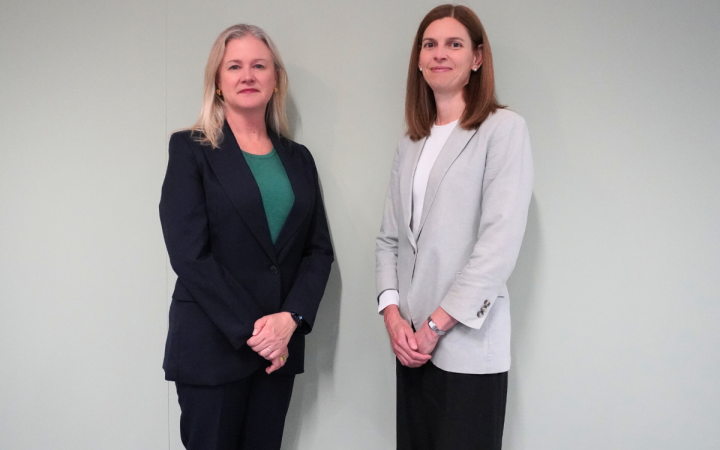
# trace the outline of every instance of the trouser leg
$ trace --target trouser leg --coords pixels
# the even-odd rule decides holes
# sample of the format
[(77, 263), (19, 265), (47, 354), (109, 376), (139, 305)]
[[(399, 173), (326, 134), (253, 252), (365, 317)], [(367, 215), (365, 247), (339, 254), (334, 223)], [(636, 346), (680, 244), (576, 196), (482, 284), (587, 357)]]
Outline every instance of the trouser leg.
[(253, 378), (248, 401), (248, 412), (245, 419), (244, 430), (241, 441), (240, 450), (280, 450), (285, 421), (291, 398), (295, 375), (266, 374), (262, 368), (252, 376)]
[(396, 411), (397, 417), (397, 450), (433, 450), (431, 431), (423, 390), (423, 377), (427, 364), (418, 368), (409, 368), (404, 366), (396, 359), (397, 399)]
[(280, 450), (285, 420), (291, 397), (295, 375), (266, 374), (264, 369), (260, 369), (251, 375), (240, 380), (216, 386), (201, 386), (176, 382), (181, 414), (180, 432), (182, 441), (187, 450)]
[(496, 374), (460, 374), (443, 371), (429, 362), (419, 368), (411, 369), (402, 366), (397, 362), (398, 422), (398, 450), (405, 450), (501, 450), (507, 392), (507, 372)]
[(506, 405), (508, 373), (488, 374), (463, 374), (446, 372), (429, 363), (425, 381), (425, 396), (431, 416), (434, 446), (435, 450), (451, 449), (494, 450), (501, 450)]
[(182, 442), (187, 450), (237, 450), (241, 435), (242, 425), (244, 420), (250, 384), (248, 378), (216, 386), (205, 386), (193, 385), (177, 382), (176, 385), (181, 412), (180, 429)]

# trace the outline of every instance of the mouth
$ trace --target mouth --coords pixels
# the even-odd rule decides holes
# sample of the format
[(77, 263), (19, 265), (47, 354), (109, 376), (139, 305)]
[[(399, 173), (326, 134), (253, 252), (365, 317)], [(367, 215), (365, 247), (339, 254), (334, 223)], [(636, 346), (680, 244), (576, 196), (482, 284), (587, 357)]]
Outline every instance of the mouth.
[(447, 72), (453, 69), (450, 68), (445, 66), (435, 66), (430, 69), (431, 71), (436, 73)]
[(259, 90), (252, 88), (248, 88), (240, 91), (241, 94), (248, 94), (255, 93), (259, 92)]

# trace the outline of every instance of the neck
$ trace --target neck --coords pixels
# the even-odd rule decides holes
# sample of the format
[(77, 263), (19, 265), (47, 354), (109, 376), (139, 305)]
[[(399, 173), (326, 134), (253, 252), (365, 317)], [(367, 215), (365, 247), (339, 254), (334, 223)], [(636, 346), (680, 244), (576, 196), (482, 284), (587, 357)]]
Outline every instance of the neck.
[(437, 112), (437, 117), (434, 125), (445, 125), (459, 119), (465, 110), (466, 105), (462, 89), (458, 92), (450, 93), (434, 93)]
[(236, 138), (246, 141), (258, 141), (267, 139), (267, 131), (264, 111), (252, 112), (238, 112), (230, 108), (225, 108), (225, 116), (232, 131)]

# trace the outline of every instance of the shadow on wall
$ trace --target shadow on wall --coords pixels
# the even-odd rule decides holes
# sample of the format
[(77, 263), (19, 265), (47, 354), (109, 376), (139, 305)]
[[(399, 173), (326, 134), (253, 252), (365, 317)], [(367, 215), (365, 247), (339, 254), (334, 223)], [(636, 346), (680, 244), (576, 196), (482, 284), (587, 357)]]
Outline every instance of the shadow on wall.
[(509, 373), (508, 399), (504, 439), (504, 447), (509, 449), (524, 448), (522, 442), (518, 442), (518, 437), (523, 427), (522, 410), (529, 405), (522, 405), (522, 388), (519, 384), (520, 375), (523, 367), (523, 355), (527, 354), (533, 340), (532, 320), (538, 307), (535, 303), (535, 289), (539, 276), (538, 264), (541, 259), (542, 245), (542, 236), (538, 211), (537, 199), (533, 193), (528, 215), (528, 221), (521, 251), (514, 271), (508, 283), (508, 288), (511, 295), (512, 336), (512, 350), (513, 356), (512, 367)]
[[(522, 372), (528, 361), (540, 352), (536, 346), (538, 331), (542, 325), (535, 320), (542, 306), (537, 303), (539, 285), (543, 278), (541, 262), (547, 259), (543, 249), (544, 235), (541, 223), (542, 206), (534, 192), (530, 205), (527, 226), (522, 248), (513, 274), (508, 283), (511, 299), (512, 333), (512, 367), (509, 373), (508, 398), (503, 447), (508, 450), (532, 448), (532, 442), (528, 442), (528, 424), (526, 420), (531, 410), (537, 410), (537, 405), (528, 405), (521, 381), (531, 379)], [(563, 93), (553, 92), (552, 74), (547, 72), (538, 55), (510, 46), (494, 46), (493, 51), (496, 79), (500, 101), (519, 113), (526, 119), (529, 128), (535, 165), (535, 186), (542, 182), (543, 186), (554, 188), (563, 183), (563, 178), (558, 176), (564, 166), (554, 159), (560, 154), (573, 153), (568, 150), (560, 124), (561, 112), (558, 108), (556, 99)], [(553, 167), (554, 179), (541, 179), (547, 167)], [(578, 99), (578, 107), (582, 107), (582, 99)]]
[(313, 411), (318, 400), (319, 385), (333, 378), (334, 364), (339, 331), (340, 309), (340, 301), (342, 289), (342, 281), (339, 267), (336, 261), (333, 265), (323, 299), (321, 302), (313, 332), (306, 338), (305, 363), (305, 373), (296, 377), (291, 406), (287, 416), (282, 448), (285, 450), (298, 449), (301, 430), (303, 426), (307, 427), (313, 426), (307, 422), (315, 420), (316, 416)]

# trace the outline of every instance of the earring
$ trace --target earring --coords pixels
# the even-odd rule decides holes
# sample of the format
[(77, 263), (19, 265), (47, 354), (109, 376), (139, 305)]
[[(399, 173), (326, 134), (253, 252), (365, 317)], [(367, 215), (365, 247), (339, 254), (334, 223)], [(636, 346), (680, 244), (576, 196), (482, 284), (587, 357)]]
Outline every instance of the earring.
[(472, 72), (477, 72), (478, 68), (477, 67), (472, 69), (474, 71)]
[(280, 92), (279, 91), (279, 90), (276, 86), (274, 89), (275, 94), (276, 93)]
[(223, 98), (223, 96), (222, 91), (218, 88), (217, 90), (216, 88), (216, 94), (219, 96), (217, 97)]
[(423, 68), (422, 70), (422, 67), (419, 67), (419, 71), (422, 72)]

